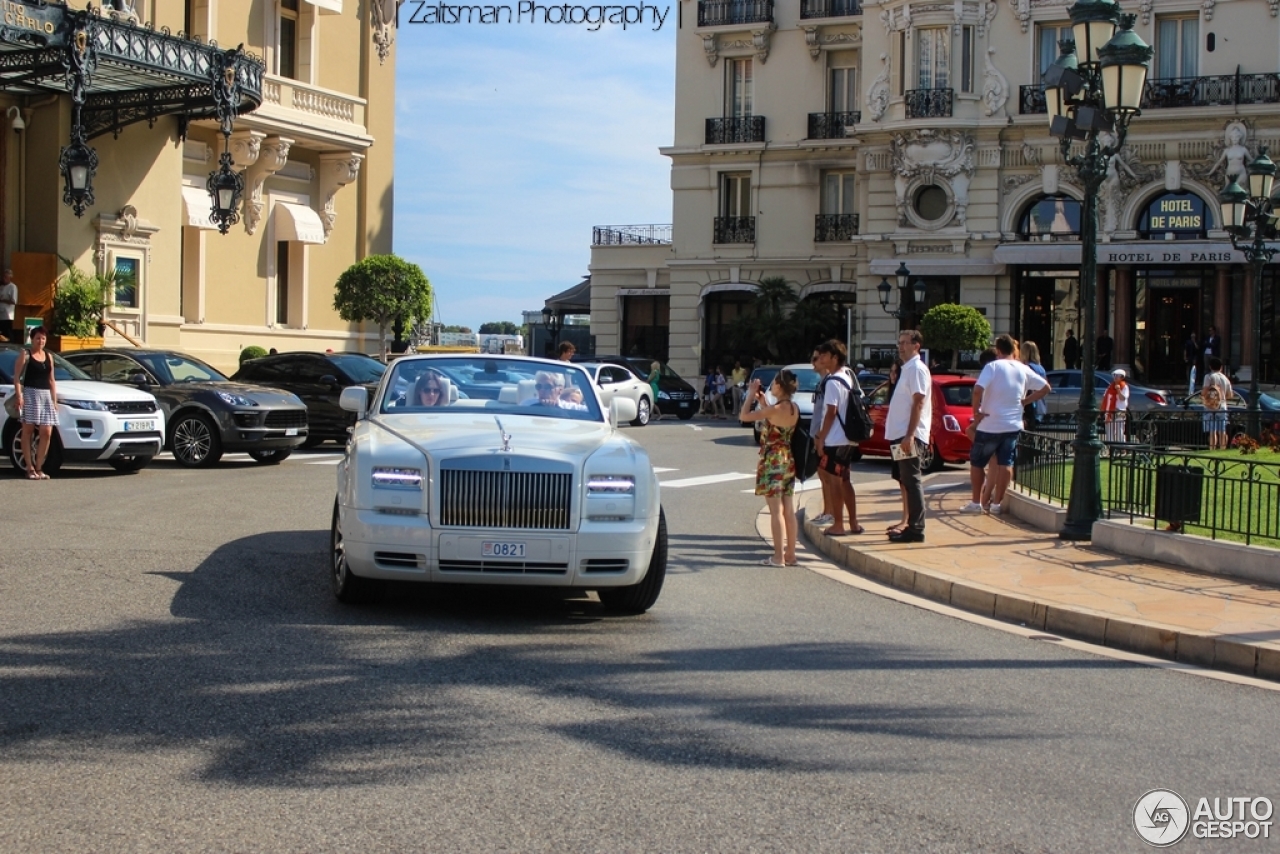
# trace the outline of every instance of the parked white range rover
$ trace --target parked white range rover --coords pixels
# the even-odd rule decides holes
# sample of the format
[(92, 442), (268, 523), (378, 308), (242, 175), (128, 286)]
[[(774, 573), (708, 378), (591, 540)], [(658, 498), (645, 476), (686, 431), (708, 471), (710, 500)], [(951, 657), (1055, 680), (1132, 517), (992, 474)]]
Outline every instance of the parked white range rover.
[[(65, 463), (105, 462), (120, 471), (135, 471), (147, 465), (162, 449), (165, 419), (153, 395), (133, 388), (91, 380), (88, 375), (53, 353), (58, 399), (59, 424), (43, 468), (46, 473), (54, 474)], [(26, 471), (26, 454), (20, 440), (20, 424), (6, 415), (0, 407), (0, 443), (18, 474)], [(15, 345), (0, 344), (0, 399), (14, 395), (14, 371), (21, 348)]]
[(402, 357), (394, 362), (371, 399), (363, 386), (344, 389), (341, 405), (359, 415), (337, 475), (337, 495), (331, 523), (331, 574), (335, 594), (342, 601), (364, 601), (379, 595), (384, 581), (549, 586), (595, 591), (608, 609), (635, 614), (648, 610), (659, 597), (666, 571), (667, 537), (656, 477), (646, 451), (616, 427), (637, 417), (634, 402), (617, 397), (605, 408), (589, 375), (577, 365), (523, 357), (467, 356)]

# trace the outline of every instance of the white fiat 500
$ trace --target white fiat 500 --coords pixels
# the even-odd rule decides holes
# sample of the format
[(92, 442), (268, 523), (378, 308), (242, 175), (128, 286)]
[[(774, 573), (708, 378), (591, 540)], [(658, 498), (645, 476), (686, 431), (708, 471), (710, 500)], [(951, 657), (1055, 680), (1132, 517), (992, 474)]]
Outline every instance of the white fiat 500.
[(371, 400), (363, 386), (344, 389), (340, 404), (359, 415), (337, 475), (337, 494), (331, 526), (331, 574), (335, 595), (345, 603), (377, 597), (384, 580), (561, 587), (595, 591), (609, 610), (638, 614), (649, 609), (659, 597), (666, 571), (667, 537), (657, 479), (646, 451), (616, 428), (637, 416), (634, 402), (617, 397), (605, 408), (587, 371), (570, 363), (510, 356), (403, 356), (388, 369)]

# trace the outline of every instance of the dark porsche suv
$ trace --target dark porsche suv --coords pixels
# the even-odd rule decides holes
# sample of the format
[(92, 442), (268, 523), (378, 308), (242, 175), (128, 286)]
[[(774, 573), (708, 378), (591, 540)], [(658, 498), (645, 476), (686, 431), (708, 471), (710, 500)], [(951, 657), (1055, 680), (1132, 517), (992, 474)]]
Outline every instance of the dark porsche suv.
[(301, 400), (292, 394), (275, 389), (234, 382), (212, 367), (180, 352), (155, 349), (107, 348), (64, 353), (64, 357), (96, 380), (132, 386), (153, 394), (164, 411), (167, 428), (166, 444), (179, 464), (192, 468), (216, 464), (224, 452), (247, 452), (259, 464), (279, 463), (308, 439), (307, 409)]
[(346, 444), (349, 428), (355, 424), (355, 414), (341, 409), (338, 399), (343, 388), (362, 384), (373, 394), (386, 368), (382, 362), (359, 353), (286, 352), (245, 361), (233, 377), (236, 381), (249, 382), (291, 392), (301, 398), (307, 409), (310, 434), (305, 447), (311, 447), (329, 439)]

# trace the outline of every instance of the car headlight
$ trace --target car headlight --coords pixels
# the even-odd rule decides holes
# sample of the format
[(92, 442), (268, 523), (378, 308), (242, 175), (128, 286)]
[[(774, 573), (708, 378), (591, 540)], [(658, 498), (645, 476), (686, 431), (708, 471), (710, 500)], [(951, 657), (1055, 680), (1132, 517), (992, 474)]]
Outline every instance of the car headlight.
[(110, 411), (108, 406), (104, 403), (99, 401), (70, 399), (59, 398), (57, 402), (76, 409), (100, 411)]
[(658, 394), (658, 398), (664, 400), (671, 400), (670, 395), (665, 391), (659, 390)]
[(423, 477), (421, 470), (414, 468), (374, 467), (372, 471), (372, 482), (374, 487), (422, 491)]
[(243, 396), (223, 391), (214, 392), (218, 398), (228, 405), (242, 407), (256, 407), (257, 403)]
[(587, 488), (589, 497), (596, 496), (613, 496), (634, 495), (635, 489), (635, 482), (633, 477), (627, 476), (593, 476), (588, 479)]

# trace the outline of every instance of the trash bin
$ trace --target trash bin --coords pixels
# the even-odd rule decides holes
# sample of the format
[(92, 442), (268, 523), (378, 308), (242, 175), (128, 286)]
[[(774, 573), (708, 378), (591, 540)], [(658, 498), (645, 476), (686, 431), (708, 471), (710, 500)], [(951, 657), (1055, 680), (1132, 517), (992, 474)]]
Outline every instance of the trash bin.
[(1158, 467), (1156, 475), (1155, 519), (1183, 523), (1200, 523), (1204, 474), (1202, 468), (1190, 466), (1166, 465)]

